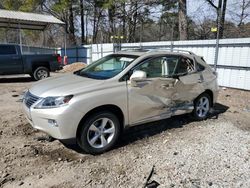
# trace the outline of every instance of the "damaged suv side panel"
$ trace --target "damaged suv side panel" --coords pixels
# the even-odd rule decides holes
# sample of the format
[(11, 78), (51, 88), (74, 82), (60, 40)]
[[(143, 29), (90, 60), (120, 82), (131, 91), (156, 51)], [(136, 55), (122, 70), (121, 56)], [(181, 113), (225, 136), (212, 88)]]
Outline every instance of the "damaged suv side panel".
[[(193, 100), (206, 90), (205, 86), (209, 85), (210, 80), (214, 80), (216, 77), (214, 76), (204, 79), (204, 75), (205, 77), (207, 72), (197, 71), (196, 66), (197, 68), (196, 62), (192, 59), (186, 57), (177, 57), (178, 61), (173, 71), (169, 70), (173, 75), (165, 75), (166, 71), (161, 68), (164, 67), (164, 62), (154, 61), (145, 62), (144, 64), (159, 64), (158, 68), (163, 70), (160, 71), (149, 78), (134, 80), (128, 84), (129, 106), (129, 123), (133, 125), (169, 117), (175, 115), (183, 114), (190, 112), (194, 109), (193, 104)], [(181, 63), (186, 63), (187, 67), (183, 66), (181, 67), (177, 65)], [(145, 67), (141, 70), (147, 71)], [(183, 72), (183, 68), (187, 70)], [(138, 68), (133, 69), (138, 71)], [(140, 110), (135, 110), (139, 107)], [(165, 60), (168, 60), (167, 56)], [(139, 67), (143, 67), (143, 63), (142, 65)], [(178, 75), (178, 72), (182, 74)], [(165, 63), (169, 63), (168, 61)]]

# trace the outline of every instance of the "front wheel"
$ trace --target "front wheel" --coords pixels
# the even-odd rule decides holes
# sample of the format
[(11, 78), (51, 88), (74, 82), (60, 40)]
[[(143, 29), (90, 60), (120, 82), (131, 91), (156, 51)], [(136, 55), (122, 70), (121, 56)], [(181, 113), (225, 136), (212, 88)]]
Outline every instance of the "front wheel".
[(37, 79), (37, 81), (40, 80), (44, 79), (50, 76), (50, 72), (48, 68), (44, 67), (40, 67), (36, 68), (33, 74), (33, 75), (36, 81)]
[(99, 154), (104, 152), (107, 151), (112, 148), (118, 139), (120, 134), (120, 123), (118, 119), (113, 113), (109, 112), (99, 112), (94, 114), (87, 118), (84, 124), (83, 124), (77, 139), (78, 143), (79, 146), (86, 152), (92, 154)]
[(206, 93), (201, 94), (196, 100), (195, 98), (194, 104), (194, 108), (193, 115), (196, 120), (203, 120), (207, 118), (208, 117), (211, 106), (211, 97)]

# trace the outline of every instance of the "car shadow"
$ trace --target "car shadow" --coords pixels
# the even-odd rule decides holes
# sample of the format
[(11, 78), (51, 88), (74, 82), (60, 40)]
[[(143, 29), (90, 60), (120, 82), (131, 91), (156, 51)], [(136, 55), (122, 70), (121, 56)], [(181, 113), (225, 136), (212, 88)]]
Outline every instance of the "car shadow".
[[(182, 128), (190, 123), (195, 121), (191, 114), (185, 114), (183, 115), (173, 116), (173, 117), (166, 119), (137, 126), (132, 127), (126, 130), (123, 134), (116, 147), (122, 147), (129, 144), (141, 139), (159, 134), (165, 131), (178, 128)], [(208, 119), (217, 119), (219, 115), (226, 112), (229, 108), (230, 107), (217, 103), (216, 103), (214, 107), (211, 111), (209, 115)]]
[[(186, 114), (182, 115), (174, 116), (173, 117), (166, 119), (154, 122), (144, 124), (132, 127), (125, 130), (124, 131), (115, 147), (112, 149), (120, 148), (144, 138), (150, 137), (161, 133), (165, 131), (178, 128), (182, 128), (190, 123), (195, 121), (191, 115), (192, 114)], [(226, 112), (229, 108), (229, 107), (222, 104), (216, 103), (211, 111), (209, 116), (208, 119), (217, 119), (219, 115)], [(74, 141), (70, 140), (72, 141), (68, 142), (63, 141), (62, 143), (69, 149), (71, 149), (79, 153), (83, 153), (81, 149), (77, 146), (75, 140)]]
[(0, 83), (23, 83), (32, 82), (35, 80), (30, 77), (5, 77), (7, 78), (0, 77)]

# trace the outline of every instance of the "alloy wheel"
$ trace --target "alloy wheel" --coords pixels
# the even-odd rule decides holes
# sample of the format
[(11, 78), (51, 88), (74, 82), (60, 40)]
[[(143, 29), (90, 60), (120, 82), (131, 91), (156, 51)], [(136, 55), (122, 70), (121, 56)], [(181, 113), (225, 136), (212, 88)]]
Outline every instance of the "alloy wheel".
[(91, 147), (98, 148), (103, 148), (109, 144), (112, 140), (115, 134), (115, 127), (114, 123), (111, 119), (107, 118), (101, 118), (92, 123), (88, 130), (87, 136), (87, 140)]
[(196, 109), (196, 113), (198, 117), (202, 118), (206, 117), (206, 116), (209, 111), (209, 107), (210, 103), (209, 105), (209, 100), (208, 98), (204, 96), (205, 97), (201, 97), (198, 102), (197, 105)]

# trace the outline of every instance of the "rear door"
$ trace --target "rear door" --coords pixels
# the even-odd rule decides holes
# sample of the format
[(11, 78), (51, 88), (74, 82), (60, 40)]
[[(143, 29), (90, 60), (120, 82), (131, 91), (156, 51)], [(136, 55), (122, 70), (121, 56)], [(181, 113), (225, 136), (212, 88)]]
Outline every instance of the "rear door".
[[(175, 84), (175, 94), (173, 98), (173, 101), (174, 99), (176, 105), (175, 105), (174, 109), (178, 110), (179, 109), (191, 109), (193, 106), (193, 100), (205, 91), (204, 86), (204, 79), (201, 73), (202, 72), (197, 71), (197, 68), (194, 59), (182, 56), (181, 56), (179, 60), (178, 65), (176, 69), (174, 74), (176, 78), (178, 78), (176, 83)], [(172, 111), (174, 111), (173, 108)]]
[(18, 52), (16, 48), (16, 46), (8, 45), (0, 45), (0, 74), (17, 74), (22, 73), (23, 69), (22, 59), (20, 54), (18, 54)]

